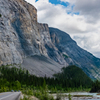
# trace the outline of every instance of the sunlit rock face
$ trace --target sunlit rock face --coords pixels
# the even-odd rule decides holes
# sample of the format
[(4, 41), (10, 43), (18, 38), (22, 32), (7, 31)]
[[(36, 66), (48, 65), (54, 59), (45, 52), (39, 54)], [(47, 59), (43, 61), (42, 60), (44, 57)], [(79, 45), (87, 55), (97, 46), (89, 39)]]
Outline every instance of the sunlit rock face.
[(82, 68), (87, 75), (92, 78), (99, 78), (100, 59), (99, 59), (95, 57), (91, 54), (77, 46), (76, 42), (73, 40), (71, 38), (68, 34), (61, 31), (57, 29), (51, 28), (49, 28), (47, 24), (38, 23), (37, 20), (37, 10), (35, 7), (23, 0), (0, 0), (0, 15), (1, 13), (0, 22), (0, 67), (1, 65), (18, 64), (16, 65), (21, 64), (23, 68), (24, 68), (28, 69), (31, 74), (34, 74), (38, 76), (45, 76), (52, 77), (54, 73), (61, 71), (61, 68), (70, 65), (77, 65), (77, 66)]
[(0, 34), (1, 32), (0, 41), (0, 46), (1, 44), (0, 52), (0, 56), (1, 64), (19, 64), (23, 62), (23, 58), (28, 57), (26, 56), (36, 55), (34, 54), (41, 55), (39, 54), (47, 55), (46, 50), (44, 46), (41, 41), (42, 41), (38, 26), (40, 25), (37, 22), (37, 12), (36, 8), (26, 2), (22, 0), (0, 0), (0, 14), (2, 15), (0, 19)]

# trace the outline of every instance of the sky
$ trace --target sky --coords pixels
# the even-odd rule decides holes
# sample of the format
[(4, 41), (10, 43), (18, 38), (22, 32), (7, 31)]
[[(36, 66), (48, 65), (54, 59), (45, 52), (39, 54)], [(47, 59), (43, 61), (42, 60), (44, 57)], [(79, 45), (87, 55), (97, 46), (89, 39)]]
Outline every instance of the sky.
[(49, 27), (54, 27), (66, 32), (67, 33), (75, 40), (80, 47), (88, 51), (97, 57), (99, 57), (100, 59), (100, 17), (99, 19), (100, 13), (100, 0), (25, 0), (35, 6), (37, 10), (38, 20), (39, 23), (48, 23)]

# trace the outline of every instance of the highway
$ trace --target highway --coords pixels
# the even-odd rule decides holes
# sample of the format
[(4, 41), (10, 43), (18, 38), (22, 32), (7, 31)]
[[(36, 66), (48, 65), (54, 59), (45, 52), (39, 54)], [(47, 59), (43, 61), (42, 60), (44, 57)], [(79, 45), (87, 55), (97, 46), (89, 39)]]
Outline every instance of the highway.
[(20, 98), (21, 92), (3, 92), (5, 93), (0, 93), (0, 100), (20, 100)]

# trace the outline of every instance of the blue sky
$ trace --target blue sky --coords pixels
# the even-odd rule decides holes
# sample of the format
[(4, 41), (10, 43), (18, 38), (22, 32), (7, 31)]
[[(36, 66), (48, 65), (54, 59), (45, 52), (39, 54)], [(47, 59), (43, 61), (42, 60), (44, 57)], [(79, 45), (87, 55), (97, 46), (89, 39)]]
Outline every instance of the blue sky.
[[(57, 5), (55, 4), (60, 4), (64, 6), (68, 6), (69, 4), (69, 2), (62, 2), (59, 0), (49, 0), (49, 2), (52, 2), (50, 3)], [(34, 0), (37, 2), (39, 0)]]
[[(50, 3), (57, 5), (59, 4), (65, 6), (63, 7), (67, 7), (71, 5), (70, 4), (69, 2), (63, 2), (59, 0), (49, 0)], [(74, 14), (77, 14), (78, 16), (79, 12), (72, 12), (75, 5), (72, 5), (71, 8), (72, 11), (67, 12), (67, 14), (72, 14), (70, 13)]]
[(90, 52), (95, 55), (95, 56), (100, 57), (100, 4), (100, 0), (25, 0), (28, 2), (32, 4), (36, 7), (37, 10), (38, 20), (39, 23), (46, 23), (51, 27), (59, 28), (59, 29), (64, 31), (68, 33), (77, 43), (79, 46)]
[(57, 5), (55, 4), (59, 4), (62, 5), (66, 7), (69, 6), (69, 2), (62, 2), (59, 0), (49, 0), (49, 2), (52, 2), (50, 3)]
[[(58, 0), (49, 0), (49, 2), (55, 5), (63, 5), (61, 6), (68, 8), (66, 7), (70, 6), (70, 3), (69, 2), (65, 2)], [(72, 14), (73, 15), (74, 14), (79, 15), (79, 12), (73, 12), (74, 6), (76, 5), (72, 4), (74, 5), (71, 5), (71, 11), (67, 12), (67, 14)], [(35, 0), (36, 3), (38, 0)]]

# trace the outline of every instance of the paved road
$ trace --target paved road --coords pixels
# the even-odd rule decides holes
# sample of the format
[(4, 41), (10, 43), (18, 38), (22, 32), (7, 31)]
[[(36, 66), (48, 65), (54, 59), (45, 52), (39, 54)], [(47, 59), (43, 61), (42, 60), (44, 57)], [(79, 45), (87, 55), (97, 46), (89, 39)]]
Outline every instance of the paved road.
[(20, 100), (20, 98), (21, 92), (3, 92), (5, 93), (0, 93), (0, 100)]

